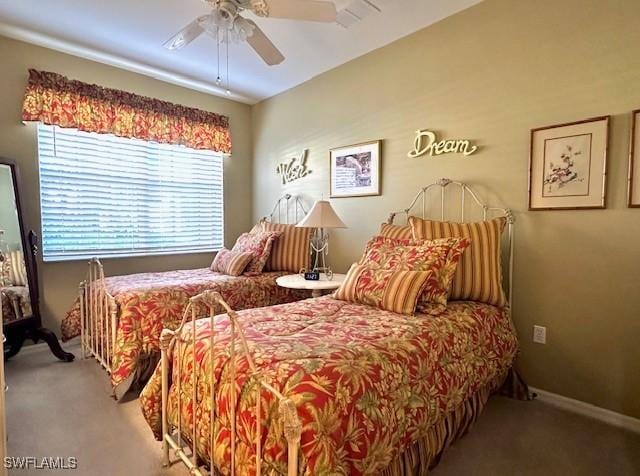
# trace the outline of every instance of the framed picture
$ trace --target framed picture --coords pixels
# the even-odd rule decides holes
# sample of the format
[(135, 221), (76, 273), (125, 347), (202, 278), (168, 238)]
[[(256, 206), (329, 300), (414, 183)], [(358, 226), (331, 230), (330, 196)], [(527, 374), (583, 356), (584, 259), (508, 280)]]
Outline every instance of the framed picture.
[(640, 109), (632, 112), (632, 124), (630, 146), (629, 172), (628, 179), (628, 206), (632, 208), (640, 208)]
[(532, 129), (529, 170), (529, 210), (580, 209), (598, 209), (605, 208), (607, 151), (608, 145), (609, 115), (581, 121)]
[(381, 194), (381, 140), (343, 147), (330, 150), (330, 198), (372, 196)]

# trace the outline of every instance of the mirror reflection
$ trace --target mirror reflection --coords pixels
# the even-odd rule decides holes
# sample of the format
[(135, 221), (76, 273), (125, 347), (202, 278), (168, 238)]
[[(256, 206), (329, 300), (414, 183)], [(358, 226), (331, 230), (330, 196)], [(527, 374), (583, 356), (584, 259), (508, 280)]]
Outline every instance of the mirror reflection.
[(0, 295), (2, 318), (4, 324), (28, 317), (32, 314), (26, 268), (17, 208), (13, 181), (12, 170), (9, 166), (0, 164)]

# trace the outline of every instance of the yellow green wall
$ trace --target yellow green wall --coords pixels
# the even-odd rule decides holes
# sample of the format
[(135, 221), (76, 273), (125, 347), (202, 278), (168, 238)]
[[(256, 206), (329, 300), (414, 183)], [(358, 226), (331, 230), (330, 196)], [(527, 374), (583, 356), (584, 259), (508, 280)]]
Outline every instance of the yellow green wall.
[[(224, 160), (225, 192), (225, 241), (232, 244), (237, 236), (249, 228), (252, 208), (250, 183), (251, 169), (251, 113), (250, 106), (179, 87), (141, 75), (6, 38), (0, 36), (0, 157), (10, 158), (18, 162), (23, 180), (23, 202), (27, 210), (26, 225), (40, 234), (37, 145), (35, 125), (22, 125), (20, 119), (22, 102), (29, 68), (58, 72), (71, 78), (224, 114), (229, 116), (233, 141), (233, 157)], [(72, 262), (40, 263), (41, 302), (44, 324), (59, 334), (59, 324), (77, 292), (78, 284), (85, 277), (86, 261)], [(108, 275), (126, 274), (138, 272), (205, 267), (211, 263), (213, 254), (186, 255), (111, 259), (103, 261)]]
[[(417, 189), (443, 176), (478, 184), (480, 194), (513, 208), (516, 214), (515, 293), (514, 318), (521, 340), (520, 368), (530, 385), (640, 418), (640, 210), (626, 209), (626, 181), (631, 109), (640, 108), (640, 27), (640, 2), (587, 0), (487, 1), (390, 45), (341, 66), (253, 107), (254, 200), (253, 219), (263, 216), (272, 201), (285, 190), (316, 198), (329, 193), (328, 148), (375, 139), (384, 139), (383, 194), (379, 197), (335, 199), (332, 204), (350, 229), (333, 232), (330, 260), (341, 272), (357, 259), (366, 240), (374, 233), (390, 211), (406, 207)], [(609, 156), (607, 210), (527, 212), (527, 175), (530, 128), (612, 114)], [(410, 159), (405, 156), (412, 146), (413, 130), (430, 127), (449, 137), (477, 139), (483, 150), (468, 158), (457, 156)], [(309, 166), (314, 173), (284, 188), (275, 173), (277, 163), (309, 147)], [(532, 324), (547, 325), (547, 345), (532, 343)]]

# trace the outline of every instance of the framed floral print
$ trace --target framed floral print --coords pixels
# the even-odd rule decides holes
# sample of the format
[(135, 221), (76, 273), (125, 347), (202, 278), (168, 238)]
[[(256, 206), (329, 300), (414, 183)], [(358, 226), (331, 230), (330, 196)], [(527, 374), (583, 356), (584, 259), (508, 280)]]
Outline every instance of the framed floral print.
[(630, 146), (629, 170), (628, 181), (628, 206), (632, 208), (640, 208), (640, 109), (639, 109), (632, 112), (632, 124)]
[(337, 148), (330, 150), (330, 197), (335, 198), (380, 195), (381, 191), (381, 140)]
[(609, 116), (602, 116), (581, 121), (538, 128), (531, 131), (529, 174), (529, 210), (605, 209), (607, 154), (608, 144)]

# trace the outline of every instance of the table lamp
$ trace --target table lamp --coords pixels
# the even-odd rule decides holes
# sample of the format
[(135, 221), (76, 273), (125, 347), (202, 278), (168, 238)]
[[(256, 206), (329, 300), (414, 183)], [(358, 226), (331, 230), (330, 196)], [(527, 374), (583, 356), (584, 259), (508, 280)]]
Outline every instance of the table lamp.
[(314, 204), (310, 211), (306, 215), (296, 226), (298, 227), (315, 228), (314, 234), (311, 240), (311, 248), (314, 255), (313, 262), (313, 272), (324, 272), (328, 280), (332, 280), (333, 274), (331, 269), (327, 264), (326, 256), (328, 255), (329, 235), (326, 229), (343, 228), (348, 228), (338, 216), (328, 201), (324, 200), (318, 200)]

